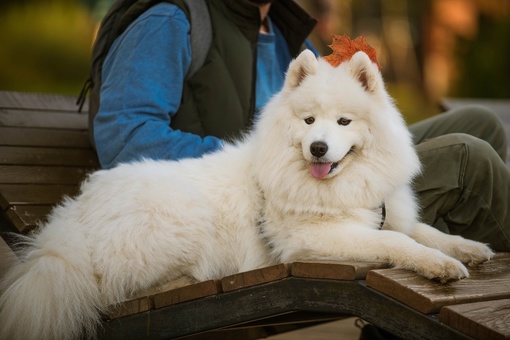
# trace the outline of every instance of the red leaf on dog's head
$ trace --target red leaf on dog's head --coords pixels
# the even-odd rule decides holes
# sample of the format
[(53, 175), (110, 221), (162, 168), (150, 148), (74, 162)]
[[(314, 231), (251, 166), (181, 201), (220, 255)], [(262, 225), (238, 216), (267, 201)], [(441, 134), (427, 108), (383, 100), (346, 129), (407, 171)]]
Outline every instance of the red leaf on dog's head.
[(381, 65), (378, 63), (375, 49), (369, 45), (364, 37), (360, 36), (353, 40), (351, 40), (348, 36), (344, 35), (340, 36), (336, 35), (333, 35), (333, 41), (331, 45), (327, 45), (334, 51), (329, 55), (322, 58), (329, 63), (334, 67), (336, 67), (341, 63), (350, 59), (356, 52), (361, 51), (365, 52), (373, 63), (375, 63), (381, 69)]

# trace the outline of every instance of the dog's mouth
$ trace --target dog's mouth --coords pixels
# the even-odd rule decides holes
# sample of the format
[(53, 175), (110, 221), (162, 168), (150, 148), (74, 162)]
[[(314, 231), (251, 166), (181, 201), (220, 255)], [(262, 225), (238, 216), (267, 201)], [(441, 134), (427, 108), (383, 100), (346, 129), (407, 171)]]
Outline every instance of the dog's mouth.
[(339, 162), (330, 162), (326, 163), (318, 162), (314, 162), (310, 163), (310, 172), (312, 176), (318, 179), (322, 179), (328, 175), (338, 166)]
[(341, 160), (334, 162), (311, 162), (310, 165), (310, 172), (313, 177), (318, 179), (322, 179), (332, 173), (338, 166), (342, 160), (354, 151), (354, 147), (351, 147), (349, 151), (347, 153)]

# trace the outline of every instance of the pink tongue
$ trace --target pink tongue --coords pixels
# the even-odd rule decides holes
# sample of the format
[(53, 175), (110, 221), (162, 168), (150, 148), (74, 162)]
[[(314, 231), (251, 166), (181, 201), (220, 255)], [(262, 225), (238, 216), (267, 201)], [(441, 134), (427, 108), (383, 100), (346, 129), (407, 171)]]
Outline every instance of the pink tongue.
[(329, 173), (331, 169), (332, 163), (311, 163), (310, 166), (310, 171), (313, 177), (320, 179), (324, 178)]

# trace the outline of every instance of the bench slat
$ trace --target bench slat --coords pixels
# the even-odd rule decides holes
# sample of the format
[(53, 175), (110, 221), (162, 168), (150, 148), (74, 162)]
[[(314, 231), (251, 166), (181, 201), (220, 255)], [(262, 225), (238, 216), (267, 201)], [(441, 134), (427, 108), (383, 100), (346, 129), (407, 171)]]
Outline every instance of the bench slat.
[(20, 128), (10, 127), (0, 127), (0, 145), (7, 146), (26, 146), (49, 147), (70, 147), (91, 149), (89, 136), (87, 131), (51, 129)]
[(462, 280), (444, 284), (427, 279), (412, 272), (400, 269), (391, 269), (373, 270), (368, 273), (366, 281), (369, 286), (398, 300), (407, 305), (425, 314), (438, 313), (442, 307), (450, 305), (497, 299), (510, 298), (510, 263), (510, 253), (499, 253), (494, 259), (470, 269), (470, 277)]
[(291, 271), (292, 276), (307, 278), (332, 279), (341, 280), (356, 280), (365, 279), (367, 274), (370, 270), (386, 268), (390, 265), (384, 262), (356, 262), (322, 261), (306, 262), (296, 262), (292, 264)]
[(49, 166), (29, 166), (7, 165), (0, 165), (0, 183), (5, 184), (52, 184), (77, 185), (81, 183), (88, 173), (94, 170), (92, 168)]
[(176, 288), (171, 288), (160, 293), (152, 294), (124, 302), (114, 308), (108, 313), (108, 317), (110, 320), (148, 311), (152, 309), (157, 309), (170, 306), (176, 304), (222, 293), (221, 284), (220, 280), (208, 280), (202, 282), (191, 284)]
[(0, 191), (3, 195), (0, 195), (0, 205), (3, 210), (5, 210), (12, 206), (25, 205), (53, 205), (60, 202), (64, 195), (75, 196), (79, 191), (79, 186), (75, 185), (47, 185), (17, 184), (0, 184)]
[(26, 147), (4, 146), (0, 146), (0, 164), (5, 165), (52, 165), (75, 166), (94, 168), (99, 168), (99, 165), (97, 157), (94, 151), (90, 149), (68, 149), (60, 148), (38, 147)]
[(219, 280), (209, 280), (207, 281), (201, 282), (174, 289), (154, 295), (153, 298), (154, 304), (154, 308), (160, 308), (176, 304), (218, 294), (222, 292), (221, 283)]
[[(77, 96), (55, 94), (41, 93), (15, 92), (7, 91), (0, 91), (0, 102), (2, 107), (9, 108), (35, 109), (50, 110), (58, 110), (76, 112), (78, 108), (76, 104)], [(88, 109), (88, 102), (86, 102), (83, 108), (85, 116)]]
[(111, 310), (108, 315), (108, 319), (115, 319), (139, 313), (146, 312), (154, 308), (153, 301), (151, 297), (143, 297), (135, 300), (128, 301), (123, 303), (116, 307)]
[(510, 339), (510, 299), (505, 299), (501, 300), (480, 302), (450, 306), (445, 307), (441, 309), (439, 319), (442, 323), (446, 324), (463, 333), (476, 339), (482, 339), (482, 338), (495, 340), (502, 339)]
[(272, 266), (253, 270), (232, 275), (225, 277), (221, 280), (222, 289), (226, 292), (261, 284), (282, 279), (290, 276), (288, 264), (279, 264)]
[(0, 126), (23, 127), (50, 128), (76, 129), (83, 130), (88, 128), (88, 116), (83, 114), (65, 112), (45, 111), (47, 112), (37, 111), (24, 111), (12, 109), (0, 109)]

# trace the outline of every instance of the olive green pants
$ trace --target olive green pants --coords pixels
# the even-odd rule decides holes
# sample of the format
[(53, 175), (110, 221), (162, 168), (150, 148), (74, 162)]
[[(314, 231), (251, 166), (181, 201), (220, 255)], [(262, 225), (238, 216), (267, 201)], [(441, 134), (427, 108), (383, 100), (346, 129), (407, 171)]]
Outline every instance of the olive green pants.
[(498, 117), (487, 109), (477, 106), (471, 106), (438, 115), (410, 126), (422, 165), (422, 174), (415, 179), (414, 188), (420, 201), (422, 221), (448, 233), (460, 235), (467, 238), (487, 243), (496, 251), (510, 251), (510, 215), (508, 211), (510, 203), (510, 172), (505, 163), (507, 150), (505, 131)]

